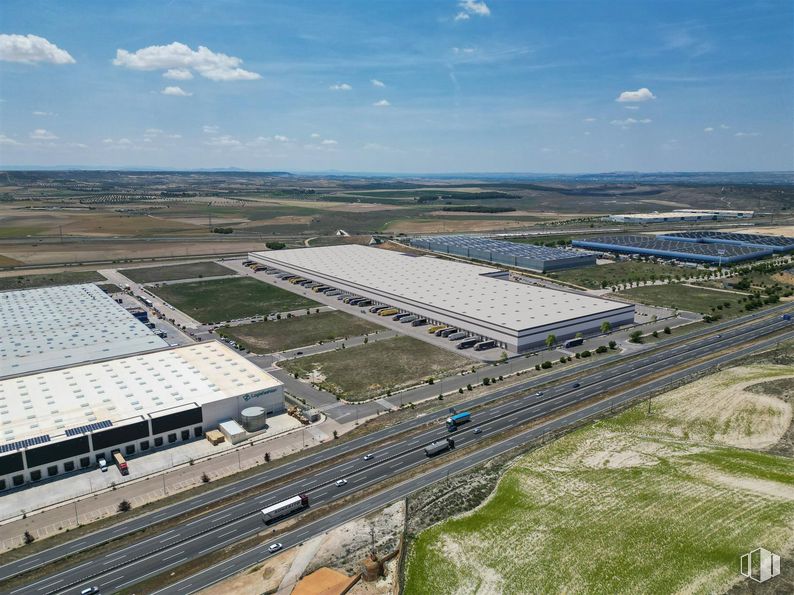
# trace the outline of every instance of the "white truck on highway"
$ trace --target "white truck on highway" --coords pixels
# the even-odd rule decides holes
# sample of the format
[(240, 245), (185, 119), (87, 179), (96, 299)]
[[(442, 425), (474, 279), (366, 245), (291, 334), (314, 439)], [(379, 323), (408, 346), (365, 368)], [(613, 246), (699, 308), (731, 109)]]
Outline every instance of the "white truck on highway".
[(300, 494), (298, 495), (270, 506), (261, 510), (264, 522), (268, 523), (299, 510), (309, 507), (309, 499), (307, 494)]
[(431, 443), (424, 448), (425, 454), (429, 457), (433, 456), (449, 449), (453, 449), (455, 445), (454, 440), (450, 438), (446, 438), (446, 439)]

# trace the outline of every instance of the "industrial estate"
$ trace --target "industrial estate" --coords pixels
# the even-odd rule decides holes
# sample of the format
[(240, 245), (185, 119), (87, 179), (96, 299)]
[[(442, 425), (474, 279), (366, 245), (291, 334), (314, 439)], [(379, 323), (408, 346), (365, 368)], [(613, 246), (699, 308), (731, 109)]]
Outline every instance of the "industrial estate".
[[(213, 245), (213, 256), (191, 255), (192, 235), (179, 240), (188, 254), (173, 253), (173, 239), (159, 255), (87, 255), (90, 237), (40, 244), (32, 267), (20, 251), (0, 277), (0, 517), (0, 589), (6, 592), (193, 592), (206, 587), (224, 592), (263, 592), (281, 587), (342, 592), (358, 583), (384, 593), (398, 585), (405, 592), (452, 592), (480, 579), (479, 573), (435, 545), (443, 538), (466, 550), (469, 538), (448, 530), (458, 514), (471, 518), (474, 540), (491, 541), (476, 506), (492, 491), (492, 506), (507, 507), (503, 485), (524, 468), (540, 473), (556, 461), (568, 461), (567, 479), (542, 479), (563, 500), (589, 482), (588, 461), (615, 459), (610, 440), (631, 444), (624, 463), (599, 463), (605, 487), (644, 460), (643, 448), (666, 449), (657, 421), (667, 419), (686, 453), (741, 443), (775, 445), (790, 422), (736, 425), (754, 396), (708, 383), (717, 367), (740, 382), (763, 369), (773, 379), (758, 392), (771, 419), (791, 419), (774, 386), (788, 394), (794, 333), (794, 226), (782, 212), (699, 210), (700, 197), (674, 221), (657, 213), (570, 215), (505, 228), (505, 220), (482, 214), (479, 232), (428, 232), (425, 211), (403, 231), (346, 229), (338, 219), (324, 233), (283, 229), (265, 240), (241, 226)], [(632, 514), (636, 487), (618, 484), (604, 493)], [(64, 204), (34, 197), (33, 186), (3, 208), (13, 217), (18, 207)], [(707, 522), (718, 530), (704, 540), (727, 550), (729, 515)], [(301, 209), (315, 208), (318, 222), (344, 202), (302, 198)], [(350, 180), (326, 197), (361, 202), (360, 181)], [(550, 555), (527, 513), (528, 551)], [(192, 198), (175, 208), (168, 198), (145, 202), (186, 217)], [(568, 516), (588, 522), (573, 504), (551, 527), (564, 534)], [(260, 218), (274, 208), (264, 189), (251, 208)], [(667, 574), (640, 569), (656, 585), (685, 584)], [(317, 550), (298, 565), (291, 553), (308, 543)], [(459, 579), (436, 573), (436, 562), (456, 565)], [(502, 558), (482, 557), (487, 567), (509, 575)], [(723, 491), (700, 496), (731, 509)], [(661, 512), (678, 505), (669, 494), (655, 503)], [(767, 463), (786, 470), (785, 448)], [(711, 423), (723, 428), (709, 439), (697, 433)], [(644, 478), (676, 491), (674, 478)], [(528, 492), (521, 497), (541, 511), (546, 505)], [(124, 212), (141, 204), (130, 192)], [(557, 189), (570, 197), (577, 185), (559, 185)], [(521, 192), (502, 181), (498, 193)], [(105, 217), (117, 217), (118, 202), (112, 202)], [(29, 240), (6, 244), (9, 255)], [(289, 179), (290, 188), (318, 182)], [(390, 218), (405, 206), (386, 204)], [(695, 377), (697, 395), (684, 393)], [(524, 590), (522, 578), (505, 591)], [(80, 262), (63, 261), (70, 250)], [(748, 539), (767, 530), (763, 522)], [(606, 538), (593, 526), (593, 540)]]

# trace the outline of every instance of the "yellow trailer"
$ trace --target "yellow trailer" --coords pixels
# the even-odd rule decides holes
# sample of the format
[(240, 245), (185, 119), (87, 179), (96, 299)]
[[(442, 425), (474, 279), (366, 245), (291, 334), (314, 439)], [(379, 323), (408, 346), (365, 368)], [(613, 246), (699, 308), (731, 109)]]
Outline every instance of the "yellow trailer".
[(388, 308), (378, 312), (379, 317), (380, 316), (388, 316), (396, 314), (400, 311), (396, 308)]
[(430, 334), (432, 334), (439, 330), (445, 329), (447, 325), (439, 325), (435, 326), (432, 326), (426, 331)]

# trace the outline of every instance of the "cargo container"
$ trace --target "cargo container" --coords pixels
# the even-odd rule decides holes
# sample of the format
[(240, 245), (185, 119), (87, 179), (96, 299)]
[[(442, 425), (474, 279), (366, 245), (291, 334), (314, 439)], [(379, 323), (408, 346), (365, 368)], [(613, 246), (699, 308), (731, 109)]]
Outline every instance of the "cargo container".
[(463, 339), (468, 336), (467, 332), (460, 331), (449, 334), (447, 337), (448, 340), (453, 341)]
[(484, 351), (496, 347), (496, 342), (493, 340), (487, 340), (476, 344), (474, 347), (475, 351)]
[(293, 497), (270, 506), (261, 510), (264, 522), (269, 523), (277, 519), (306, 508), (309, 506), (309, 499), (307, 494), (300, 494)]
[(468, 423), (471, 419), (471, 414), (468, 412), (462, 412), (457, 414), (453, 415), (446, 419), (446, 424), (448, 429), (452, 430), (457, 429), (457, 427), (463, 424)]
[(442, 330), (447, 327), (444, 325), (434, 325), (427, 329), (428, 334), (433, 334), (437, 332), (438, 331)]
[(419, 318), (419, 319), (412, 321), (411, 324), (414, 328), (415, 327), (421, 326), (427, 324), (427, 319), (423, 318)]
[(388, 308), (381, 310), (376, 313), (380, 316), (390, 316), (398, 313), (400, 311), (396, 308)]
[(467, 349), (472, 347), (478, 343), (480, 339), (474, 338), (470, 338), (472, 339), (466, 339), (462, 341), (457, 345), (457, 349)]
[(450, 438), (446, 438), (446, 439), (431, 443), (424, 448), (426, 456), (430, 457), (438, 454), (449, 449), (453, 449), (455, 444), (454, 440)]
[(127, 463), (126, 461), (120, 452), (113, 452), (113, 458), (114, 462), (122, 475), (128, 475), (129, 472)]

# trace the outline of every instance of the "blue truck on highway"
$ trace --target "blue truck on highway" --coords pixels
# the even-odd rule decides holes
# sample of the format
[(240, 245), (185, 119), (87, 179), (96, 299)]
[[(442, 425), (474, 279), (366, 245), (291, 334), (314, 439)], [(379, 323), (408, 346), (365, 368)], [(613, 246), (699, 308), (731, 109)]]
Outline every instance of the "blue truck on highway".
[(468, 422), (471, 420), (471, 414), (468, 412), (462, 412), (451, 416), (447, 418), (446, 422), (448, 430), (452, 431), (458, 428), (459, 426)]

